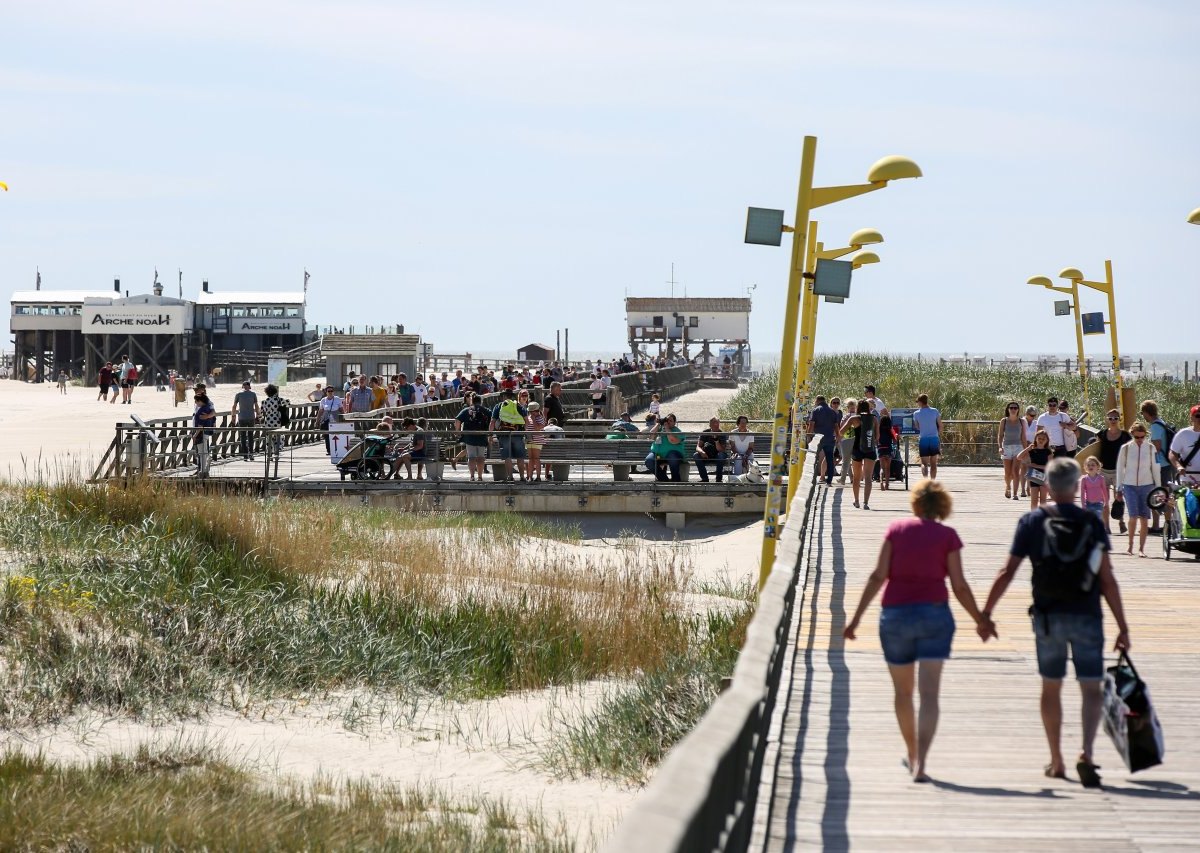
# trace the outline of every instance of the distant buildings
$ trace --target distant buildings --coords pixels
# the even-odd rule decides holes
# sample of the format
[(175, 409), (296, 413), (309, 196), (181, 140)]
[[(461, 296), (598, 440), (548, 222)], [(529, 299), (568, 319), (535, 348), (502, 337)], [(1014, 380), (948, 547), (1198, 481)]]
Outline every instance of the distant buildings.
[(749, 368), (749, 318), (752, 301), (748, 298), (689, 298), (627, 297), (625, 301), (628, 338), (631, 352), (642, 357), (665, 356), (669, 358), (679, 355), (706, 364), (721, 363), (727, 354), (740, 369)]

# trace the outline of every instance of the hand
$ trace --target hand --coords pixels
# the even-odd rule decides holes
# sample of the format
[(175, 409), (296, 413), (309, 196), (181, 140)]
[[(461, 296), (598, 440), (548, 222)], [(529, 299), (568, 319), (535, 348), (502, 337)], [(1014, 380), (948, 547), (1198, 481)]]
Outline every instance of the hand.
[(986, 643), (989, 638), (998, 638), (998, 633), (994, 623), (989, 616), (981, 616), (976, 626), (976, 631), (982, 641)]
[(856, 640), (856, 632), (858, 625), (858, 620), (854, 619), (844, 628), (843, 635), (843, 639), (850, 641)]
[(1121, 629), (1118, 633), (1117, 637), (1114, 643), (1114, 651), (1128, 651), (1131, 647), (1131, 645), (1127, 629)]

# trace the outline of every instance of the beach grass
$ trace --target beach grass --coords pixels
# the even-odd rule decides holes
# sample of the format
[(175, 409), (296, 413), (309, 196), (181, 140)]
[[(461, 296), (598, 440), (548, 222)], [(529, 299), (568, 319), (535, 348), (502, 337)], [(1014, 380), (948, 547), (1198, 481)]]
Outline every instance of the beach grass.
[(680, 558), (647, 560), (632, 546), (608, 557), (583, 557), (559, 545), (579, 534), (570, 528), (536, 527), (550, 539), (531, 538), (530, 521), (517, 528), (459, 516), (381, 517), (377, 510), (317, 503), (181, 495), (169, 486), (149, 480), (129, 488), (72, 484), (9, 488), (0, 502), (0, 543), (19, 557), (17, 572), (0, 580), (0, 726), (51, 723), (86, 708), (139, 717), (194, 714), (216, 705), (240, 709), (259, 699), (359, 688), (460, 699), (488, 698), (515, 691), (658, 672), (703, 640), (706, 628), (678, 605), (690, 582)]
[(550, 825), (539, 815), (518, 812), (503, 801), (474, 796), (454, 797), (435, 789), (372, 785), (364, 781), (285, 781), (266, 786), (257, 776), (201, 749), (141, 747), (134, 755), (101, 757), (86, 764), (58, 764), (12, 750), (0, 756), (0, 849), (117, 851), (151, 849), (202, 850), (292, 850), (565, 851), (574, 850), (574, 840), (564, 825)]

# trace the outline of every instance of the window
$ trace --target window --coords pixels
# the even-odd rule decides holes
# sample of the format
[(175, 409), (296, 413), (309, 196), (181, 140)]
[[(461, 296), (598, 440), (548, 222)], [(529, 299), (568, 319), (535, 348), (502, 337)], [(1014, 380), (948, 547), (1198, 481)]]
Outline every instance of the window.
[(223, 318), (228, 318), (230, 315), (230, 309), (227, 307), (221, 307), (217, 309), (217, 316)]
[(383, 377), (385, 381), (400, 373), (398, 363), (384, 363), (382, 362), (377, 364), (377, 374)]
[(656, 327), (660, 327), (664, 326), (664, 315), (655, 315), (652, 317), (653, 325)]
[(675, 327), (682, 327), (685, 325), (686, 317), (682, 315), (678, 315), (674, 318), (675, 320)]
[(284, 308), (280, 306), (276, 307), (272, 307), (270, 310), (272, 317), (284, 317)]
[(286, 317), (297, 317), (300, 315), (299, 308), (295, 307), (288, 307), (286, 310)]
[(352, 363), (348, 362), (343, 364), (343, 372), (342, 370), (343, 377), (347, 377), (352, 373), (356, 376), (362, 374), (362, 367), (361, 363)]
[(699, 320), (698, 316), (690, 316), (688, 325), (693, 328), (695, 328), (699, 326), (698, 320)]

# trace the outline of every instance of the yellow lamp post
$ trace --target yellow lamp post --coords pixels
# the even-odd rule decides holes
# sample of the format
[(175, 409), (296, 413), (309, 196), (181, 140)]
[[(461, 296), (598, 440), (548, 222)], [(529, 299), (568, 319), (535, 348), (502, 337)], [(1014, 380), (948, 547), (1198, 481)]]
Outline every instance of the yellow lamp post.
[(1080, 408), (1081, 412), (1088, 406), (1088, 385), (1086, 360), (1083, 342), (1080, 308), (1077, 286), (1073, 281), (1071, 287), (1055, 286), (1047, 276), (1036, 276), (1028, 279), (1028, 284), (1044, 287), (1050, 290), (1065, 294), (1070, 295), (1077, 347), (1077, 360), (1082, 386), (1083, 402)]
[(807, 256), (805, 251), (811, 210), (884, 188), (892, 180), (921, 177), (921, 170), (911, 159), (894, 155), (883, 158), (870, 167), (866, 184), (814, 188), (813, 181), (817, 138), (806, 135), (803, 143), (801, 164), (794, 225), (790, 230), (794, 234), (789, 273), (773, 420), (770, 469), (764, 511), (764, 524), (760, 571), (760, 588), (764, 584), (773, 564), (776, 540), (780, 531), (779, 519), (786, 507), (786, 490), (782, 487), (786, 467), (787, 418), (793, 386), (801, 289)]
[(1106, 294), (1108, 303), (1108, 319), (1105, 324), (1109, 327), (1113, 374), (1116, 388), (1116, 395), (1121, 411), (1123, 423), (1128, 424), (1130, 413), (1126, 411), (1123, 396), (1123, 381), (1121, 371), (1115, 304), (1115, 295), (1111, 260), (1105, 260), (1105, 280), (1101, 282), (1085, 280), (1082, 272), (1075, 268), (1065, 268), (1060, 272), (1059, 277), (1070, 281), (1077, 294), (1080, 285), (1093, 289)]
[(1190, 224), (1200, 225), (1200, 208), (1196, 208), (1188, 215), (1187, 222)]
[(880, 244), (885, 241), (879, 231), (867, 228), (856, 231), (851, 236), (847, 247), (827, 250), (816, 239), (818, 223), (814, 221), (810, 225), (804, 289), (801, 308), (799, 349), (793, 395), (791, 457), (788, 468), (788, 483), (786, 501), (789, 506), (799, 486), (800, 472), (804, 459), (805, 416), (808, 402), (811, 396), (812, 369), (815, 355), (816, 325), (820, 300), (813, 292), (815, 267), (818, 260), (835, 260), (853, 252), (858, 252), (851, 260), (852, 269), (879, 262), (879, 256), (873, 252), (862, 251), (862, 246)]

